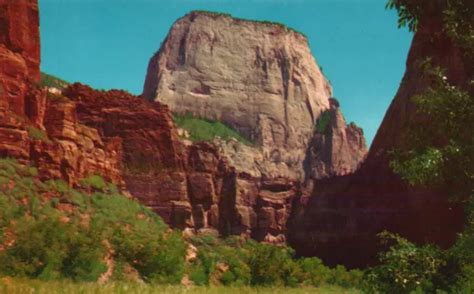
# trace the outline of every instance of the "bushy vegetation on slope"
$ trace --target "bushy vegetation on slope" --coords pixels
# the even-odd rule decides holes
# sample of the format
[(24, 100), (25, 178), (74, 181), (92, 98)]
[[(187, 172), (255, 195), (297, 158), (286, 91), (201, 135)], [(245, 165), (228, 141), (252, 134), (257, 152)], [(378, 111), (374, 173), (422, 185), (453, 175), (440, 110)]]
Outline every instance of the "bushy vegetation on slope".
[(120, 194), (114, 186), (106, 183), (99, 176), (92, 176), (82, 181), (83, 191), (72, 189), (64, 181), (50, 181), (42, 182), (36, 178), (37, 172), (35, 168), (20, 165), (10, 159), (0, 159), (0, 269), (0, 275), (43, 279), (46, 280), (66, 278), (79, 281), (95, 281), (113, 265), (112, 278), (121, 279), (128, 273), (134, 272), (142, 280), (175, 283), (180, 281), (184, 271), (185, 244), (178, 232), (171, 232), (158, 216), (148, 209)]
[(92, 175), (82, 180), (79, 189), (72, 189), (65, 182), (57, 180), (41, 181), (35, 168), (21, 165), (10, 159), (0, 159), (0, 277), (13, 277), (21, 283), (21, 279), (60, 280), (68, 279), (77, 282), (94, 282), (105, 277), (110, 281), (142, 280), (151, 283), (179, 284), (186, 274), (195, 285), (290, 287), (300, 286), (317, 287), (331, 285), (346, 288), (360, 287), (362, 272), (346, 270), (342, 265), (333, 269), (324, 266), (318, 258), (296, 259), (291, 248), (246, 241), (236, 237), (221, 239), (208, 235), (194, 237), (188, 240), (198, 248), (197, 259), (186, 264), (185, 259), (187, 245), (179, 231), (171, 231), (156, 214), (138, 203), (120, 194), (115, 186), (104, 181), (100, 176)]
[(241, 134), (237, 131), (221, 122), (205, 119), (195, 117), (190, 114), (182, 115), (174, 114), (173, 118), (175, 123), (177, 127), (185, 130), (189, 133), (191, 141), (212, 141), (214, 138), (219, 137), (224, 140), (228, 140), (234, 138), (243, 143), (247, 145), (252, 145), (252, 142), (246, 138)]
[(69, 85), (69, 83), (59, 78), (52, 75), (46, 74), (48, 73), (41, 72), (41, 78), (40, 85), (44, 87), (51, 87), (59, 89), (63, 89)]

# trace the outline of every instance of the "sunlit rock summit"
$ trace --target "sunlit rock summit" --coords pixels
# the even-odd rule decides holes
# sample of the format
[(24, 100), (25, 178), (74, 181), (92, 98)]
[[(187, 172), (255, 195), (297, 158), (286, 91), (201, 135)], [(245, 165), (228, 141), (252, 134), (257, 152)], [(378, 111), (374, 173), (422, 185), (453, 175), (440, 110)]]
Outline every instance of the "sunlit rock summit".
[[(281, 176), (301, 180), (305, 174), (303, 165), (316, 123), (322, 112), (330, 108), (331, 87), (311, 53), (305, 36), (280, 24), (237, 19), (229, 15), (198, 11), (192, 12), (175, 22), (160, 49), (150, 60), (143, 93), (144, 97), (167, 104), (173, 112), (180, 114), (190, 113), (194, 116), (223, 122), (236, 129), (259, 147), (249, 151), (247, 147), (230, 153), (228, 157), (249, 158), (246, 163), (238, 159), (235, 166), (241, 170), (258, 170), (252, 175)], [(328, 169), (336, 174), (352, 173), (366, 153), (365, 144), (356, 153), (355, 163), (338, 170), (339, 163)], [(230, 149), (224, 146), (224, 150), (228, 153)]]

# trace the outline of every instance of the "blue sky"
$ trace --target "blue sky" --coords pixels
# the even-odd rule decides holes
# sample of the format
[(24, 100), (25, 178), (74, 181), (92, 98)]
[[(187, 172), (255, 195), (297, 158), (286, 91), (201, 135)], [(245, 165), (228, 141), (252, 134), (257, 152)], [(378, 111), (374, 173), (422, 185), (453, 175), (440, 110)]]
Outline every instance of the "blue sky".
[(115, 88), (125, 89), (135, 94), (141, 93), (149, 59), (159, 48), (174, 21), (188, 12), (197, 9), (230, 13), (237, 17), (281, 22), (307, 35), (314, 56), (333, 86), (334, 94), (339, 100), (347, 122), (353, 121), (363, 128), (367, 141), (371, 142), (398, 87), (405, 68), (405, 62), (412, 36), (406, 29), (397, 29), (395, 11), (385, 10), (385, 0), (101, 0), (39, 0), (42, 59), (42, 70), (60, 77), (68, 81), (80, 81), (96, 88), (106, 89)]

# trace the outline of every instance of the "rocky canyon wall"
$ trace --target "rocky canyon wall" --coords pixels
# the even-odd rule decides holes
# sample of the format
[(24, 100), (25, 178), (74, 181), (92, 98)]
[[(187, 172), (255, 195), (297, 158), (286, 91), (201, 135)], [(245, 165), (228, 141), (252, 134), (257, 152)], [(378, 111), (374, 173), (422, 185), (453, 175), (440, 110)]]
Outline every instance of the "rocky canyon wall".
[(77, 184), (77, 180), (93, 173), (105, 174), (106, 178), (120, 184), (121, 180), (120, 169), (121, 162), (120, 158), (121, 148), (120, 142), (114, 139), (106, 140), (101, 139), (95, 130), (80, 124), (76, 119), (75, 104), (60, 97), (49, 95), (46, 90), (39, 87), (40, 73), (40, 44), (38, 6), (37, 1), (31, 0), (7, 1), (0, 1), (0, 147), (0, 156), (5, 157), (12, 157), (24, 163), (31, 163), (37, 167), (42, 178), (61, 178), (72, 184)]
[[(377, 250), (375, 234), (383, 228), (398, 232), (415, 240), (449, 245), (462, 220), (458, 210), (447, 203), (445, 195), (431, 191), (414, 190), (406, 186), (388, 167), (387, 150), (398, 146), (400, 130), (398, 126), (413, 118), (409, 97), (423, 88), (413, 61), (429, 53), (450, 70), (450, 78), (462, 80), (465, 70), (459, 52), (445, 37), (431, 38), (437, 29), (427, 24), (416, 34), (407, 64), (407, 73), (379, 131), (366, 161), (354, 175), (348, 175), (358, 168), (367, 153), (362, 130), (352, 124), (347, 125), (337, 101), (331, 98), (331, 89), (312, 56), (306, 40), (302, 35), (280, 25), (238, 20), (229, 16), (198, 12), (190, 13), (175, 23), (161, 49), (150, 61), (144, 92), (146, 99), (119, 90), (99, 91), (80, 84), (72, 84), (61, 93), (51, 93), (39, 86), (39, 53), (38, 6), (35, 0), (0, 1), (0, 155), (35, 165), (43, 179), (62, 179), (71, 185), (79, 185), (82, 178), (95, 174), (101, 175), (155, 211), (168, 223), (177, 228), (240, 235), (274, 243), (284, 242), (287, 237), (300, 255), (319, 255), (329, 263), (341, 263), (356, 266), (369, 262)], [(256, 146), (248, 146), (232, 140), (185, 144), (178, 136), (170, 110), (225, 122), (256, 142)], [(306, 188), (297, 180), (307, 180)]]
[(210, 231), (220, 234), (236, 234), (277, 243), (285, 242), (286, 222), (291, 210), (292, 199), (298, 195), (299, 189), (296, 183), (284, 178), (267, 179), (236, 171), (214, 144), (202, 142), (188, 146), (180, 142), (168, 107), (158, 102), (151, 102), (121, 90), (99, 91), (80, 84), (72, 84), (60, 93), (39, 86), (39, 52), (38, 7), (36, 1), (0, 2), (0, 20), (2, 31), (0, 79), (0, 156), (14, 158), (21, 162), (35, 165), (42, 179), (61, 179), (73, 186), (80, 185), (81, 179), (91, 175), (101, 175), (161, 215), (166, 222), (177, 228)]
[[(332, 94), (331, 86), (324, 76), (311, 53), (305, 36), (282, 25), (237, 19), (227, 15), (196, 11), (188, 14), (174, 24), (159, 51), (151, 58), (144, 87), (143, 96), (148, 99), (160, 101), (168, 105), (173, 112), (224, 122), (257, 144), (256, 148), (234, 148), (230, 146), (223, 146), (224, 152), (233, 158), (249, 158), (245, 161), (235, 160), (237, 168), (244, 171), (253, 170), (256, 176), (283, 177), (294, 179), (303, 179), (305, 175), (303, 165), (313, 133), (315, 124), (321, 113), (329, 108), (329, 99)], [(338, 171), (339, 165), (335, 163), (336, 174), (355, 171), (352, 167), (344, 166), (344, 171)], [(315, 156), (312, 161), (318, 160)]]
[(433, 65), (438, 65), (446, 69), (448, 81), (459, 86), (467, 83), (470, 71), (472, 77), (472, 69), (465, 61), (462, 52), (442, 30), (441, 22), (431, 19), (430, 21), (421, 23), (419, 29), (415, 34), (406, 64), (406, 71), (398, 91), (389, 108), (373, 142), (367, 159), (359, 170), (353, 175), (331, 178), (315, 182), (312, 196), (298, 199), (289, 227), (291, 245), (302, 255), (318, 255), (330, 264), (344, 263), (351, 266), (364, 266), (375, 261), (376, 254), (379, 249), (376, 234), (384, 230), (390, 230), (419, 243), (434, 243), (445, 247), (451, 245), (463, 224), (462, 210), (448, 200), (448, 196), (441, 191), (437, 191), (410, 187), (394, 174), (389, 166), (391, 150), (405, 147), (407, 129), (414, 123), (427, 123), (426, 118), (421, 118), (416, 112), (416, 107), (410, 99), (415, 95), (425, 90), (429, 84), (425, 79), (419, 62), (431, 57)]

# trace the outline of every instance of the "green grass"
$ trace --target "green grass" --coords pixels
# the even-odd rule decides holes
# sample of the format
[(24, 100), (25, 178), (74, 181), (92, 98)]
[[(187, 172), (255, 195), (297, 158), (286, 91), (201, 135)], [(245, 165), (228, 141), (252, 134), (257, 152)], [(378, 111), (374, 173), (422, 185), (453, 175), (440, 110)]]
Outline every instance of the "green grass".
[(189, 132), (191, 141), (212, 141), (214, 138), (219, 137), (224, 140), (228, 140), (234, 138), (240, 142), (249, 145), (253, 145), (253, 142), (244, 137), (244, 136), (234, 129), (218, 121), (211, 120), (198, 118), (194, 117), (190, 114), (182, 115), (176, 115), (172, 116), (177, 127), (184, 129)]
[(41, 86), (46, 87), (52, 87), (60, 89), (63, 89), (69, 85), (69, 83), (68, 82), (49, 74), (42, 72), (41, 73), (41, 83), (40, 81)]
[(92, 283), (76, 283), (68, 281), (52, 281), (48, 282), (37, 280), (20, 279), (5, 277), (0, 279), (0, 293), (21, 294), (25, 293), (46, 294), (81, 293), (119, 293), (128, 294), (167, 293), (171, 294), (180, 293), (209, 293), (213, 294), (228, 293), (232, 294), (259, 293), (280, 294), (293, 293), (297, 294), (310, 293), (339, 293), (343, 294), (362, 293), (358, 290), (346, 289), (333, 286), (292, 288), (278, 287), (259, 288), (247, 287), (235, 287), (213, 286), (209, 287), (193, 286), (187, 287), (179, 285), (155, 285), (140, 283), (108, 283), (104, 284)]

